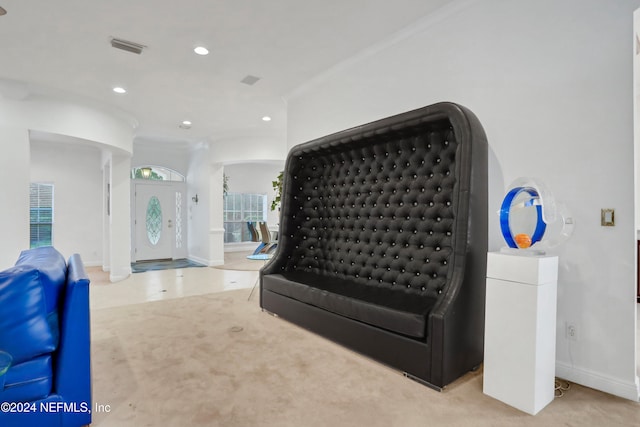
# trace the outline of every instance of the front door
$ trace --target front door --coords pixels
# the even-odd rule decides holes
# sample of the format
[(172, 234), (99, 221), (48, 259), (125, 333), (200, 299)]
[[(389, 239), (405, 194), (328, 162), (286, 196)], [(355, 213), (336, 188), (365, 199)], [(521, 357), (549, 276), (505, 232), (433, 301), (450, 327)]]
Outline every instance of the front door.
[(175, 190), (168, 185), (135, 184), (135, 191), (135, 261), (166, 259), (173, 259), (174, 233), (176, 206)]

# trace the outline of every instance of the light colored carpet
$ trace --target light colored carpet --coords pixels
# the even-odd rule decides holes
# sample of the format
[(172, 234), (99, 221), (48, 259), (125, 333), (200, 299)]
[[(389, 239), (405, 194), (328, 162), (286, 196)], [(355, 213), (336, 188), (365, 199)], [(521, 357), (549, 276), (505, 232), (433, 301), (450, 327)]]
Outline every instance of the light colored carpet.
[(405, 378), (396, 372), (260, 310), (256, 296), (247, 302), (249, 289), (238, 290), (92, 311), (94, 402), (100, 405), (109, 405), (110, 412), (94, 412), (94, 426), (368, 426), (591, 426), (636, 426), (640, 424), (640, 404), (574, 385), (564, 397), (556, 399), (534, 418), (482, 394), (482, 372), (470, 373), (440, 393)]
[(252, 271), (257, 271), (261, 269), (264, 265), (266, 261), (260, 260), (254, 260), (246, 259), (247, 255), (251, 255), (253, 251), (246, 252), (225, 252), (224, 257), (224, 264), (219, 266), (213, 267), (215, 268), (229, 270)]

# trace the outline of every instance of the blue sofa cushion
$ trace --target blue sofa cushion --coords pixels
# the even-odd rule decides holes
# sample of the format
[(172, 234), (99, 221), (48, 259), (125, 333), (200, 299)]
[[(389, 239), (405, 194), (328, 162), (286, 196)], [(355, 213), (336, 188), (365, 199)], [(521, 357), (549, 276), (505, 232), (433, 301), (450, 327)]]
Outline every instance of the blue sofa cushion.
[(0, 391), (0, 401), (7, 402), (23, 402), (32, 401), (46, 397), (51, 393), (52, 387), (52, 359), (51, 355), (46, 355), (12, 366), (5, 375), (4, 382), (4, 389)]
[(22, 251), (15, 265), (31, 267), (39, 270), (41, 274), (41, 281), (44, 290), (47, 318), (57, 346), (59, 327), (59, 305), (66, 280), (67, 266), (64, 257), (54, 247), (46, 246)]
[(57, 333), (52, 332), (47, 316), (45, 294), (42, 284), (42, 275), (40, 271), (26, 266), (15, 266), (0, 273), (0, 325), (0, 348), (9, 353), (13, 358), (13, 363), (18, 364), (44, 354), (54, 351), (57, 343), (56, 338)]
[(47, 312), (57, 311), (61, 293), (64, 284), (66, 280), (67, 268), (66, 261), (62, 254), (54, 248), (50, 247), (41, 247), (22, 251), (15, 265), (28, 266), (38, 269), (43, 274), (41, 278), (45, 293)]

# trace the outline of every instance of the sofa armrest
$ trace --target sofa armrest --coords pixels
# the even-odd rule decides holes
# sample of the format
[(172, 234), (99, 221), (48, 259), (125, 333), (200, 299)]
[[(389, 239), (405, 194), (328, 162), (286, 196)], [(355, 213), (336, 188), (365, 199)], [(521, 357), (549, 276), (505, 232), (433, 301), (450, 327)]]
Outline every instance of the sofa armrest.
[[(90, 330), (89, 279), (85, 271), (81, 258), (78, 254), (73, 254), (69, 260), (66, 286), (61, 314), (61, 325), (60, 344), (56, 367), (54, 390), (67, 402), (76, 402), (76, 406), (87, 405), (91, 410), (92, 400), (90, 343)], [(70, 413), (65, 415), (84, 418), (83, 424), (89, 424), (91, 418), (90, 413)]]

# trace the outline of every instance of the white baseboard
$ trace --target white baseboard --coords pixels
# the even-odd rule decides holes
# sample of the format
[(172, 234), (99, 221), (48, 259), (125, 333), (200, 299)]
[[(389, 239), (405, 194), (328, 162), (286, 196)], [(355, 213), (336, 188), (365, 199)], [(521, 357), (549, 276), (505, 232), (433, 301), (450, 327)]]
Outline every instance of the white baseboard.
[(118, 275), (110, 274), (109, 278), (110, 282), (114, 283), (117, 282), (127, 279), (131, 274), (131, 273), (127, 274), (122, 274)]
[(204, 265), (209, 265), (209, 261), (208, 260), (197, 256), (191, 255), (190, 255), (186, 258), (189, 259), (191, 261)]
[(102, 267), (102, 261), (89, 261), (87, 262), (83, 261), (83, 265), (86, 267)]
[(591, 388), (634, 401), (640, 401), (640, 389), (637, 375), (634, 382), (624, 382), (617, 379), (605, 376), (601, 374), (585, 370), (563, 363), (556, 361), (556, 376), (563, 379)]
[(224, 264), (224, 260), (209, 260), (199, 257), (191, 255), (187, 258), (194, 262), (205, 265), (210, 267)]

